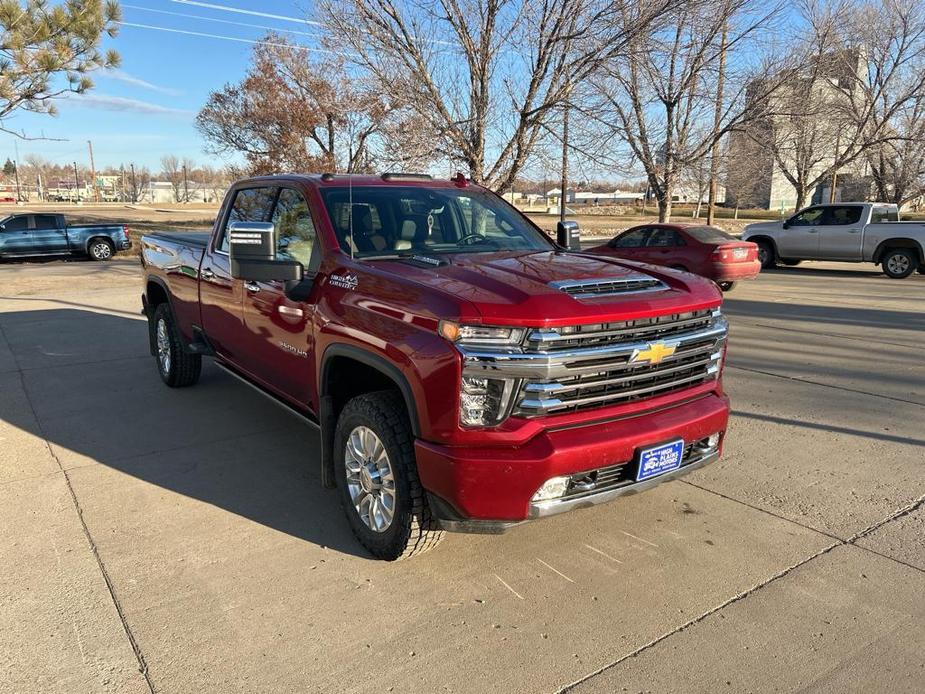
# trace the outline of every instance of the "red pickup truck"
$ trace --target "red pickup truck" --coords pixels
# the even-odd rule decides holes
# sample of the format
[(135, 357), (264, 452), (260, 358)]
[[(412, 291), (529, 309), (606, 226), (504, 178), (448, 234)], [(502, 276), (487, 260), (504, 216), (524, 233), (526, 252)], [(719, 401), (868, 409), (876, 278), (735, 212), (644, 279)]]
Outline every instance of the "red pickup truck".
[(142, 305), (149, 321), (150, 347), (164, 383), (177, 388), (197, 382), (203, 356), (321, 427), (321, 450), (305, 454), (320, 461), (322, 484), (337, 488), (350, 525), (360, 542), (376, 557), (393, 560), (431, 548), (446, 530), (497, 533), (525, 521), (604, 502), (679, 476), (719, 458), (730, 407), (720, 384), (728, 333), (715, 284), (685, 273), (580, 252), (574, 223), (560, 223), (559, 245), (499, 196), (458, 176), (448, 181), (410, 173), (361, 176), (322, 174), (243, 179), (231, 187), (210, 234), (154, 233), (141, 238), (145, 285)]

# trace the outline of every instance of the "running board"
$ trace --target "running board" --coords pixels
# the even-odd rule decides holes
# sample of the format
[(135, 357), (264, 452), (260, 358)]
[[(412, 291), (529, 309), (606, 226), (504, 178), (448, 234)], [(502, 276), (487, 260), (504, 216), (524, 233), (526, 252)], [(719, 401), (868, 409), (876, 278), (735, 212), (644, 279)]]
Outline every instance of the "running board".
[(297, 417), (304, 423), (306, 423), (316, 428), (320, 428), (320, 425), (315, 417), (309, 413), (303, 412), (277, 396), (258, 385), (252, 382), (247, 378), (239, 373), (232, 367), (216, 359), (213, 363), (228, 374), (257, 392), (263, 395), (289, 413)]

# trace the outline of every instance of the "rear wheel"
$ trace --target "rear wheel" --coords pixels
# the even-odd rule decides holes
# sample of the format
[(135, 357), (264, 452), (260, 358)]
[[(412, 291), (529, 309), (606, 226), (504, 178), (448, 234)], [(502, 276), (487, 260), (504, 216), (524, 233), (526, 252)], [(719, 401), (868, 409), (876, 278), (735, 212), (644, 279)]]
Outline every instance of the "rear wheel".
[(91, 259), (98, 261), (106, 261), (111, 259), (114, 253), (114, 247), (110, 241), (103, 239), (96, 239), (90, 242), (88, 249), (88, 253)]
[(183, 350), (181, 342), (167, 303), (162, 303), (156, 307), (150, 328), (153, 332), (156, 359), (159, 373), (164, 383), (171, 387), (185, 387), (193, 385), (198, 381), (201, 371), (201, 356), (187, 353)]
[(881, 262), (883, 271), (889, 278), (900, 279), (905, 278), (914, 272), (918, 264), (918, 260), (909, 249), (899, 248), (887, 250), (882, 257)]
[(736, 286), (736, 282), (732, 281), (727, 281), (725, 282), (719, 282), (718, 285), (723, 292), (728, 292), (732, 290)]
[(404, 402), (399, 394), (393, 391), (381, 391), (357, 396), (348, 402), (339, 415), (335, 435), (335, 473), (342, 505), (352, 530), (361, 544), (377, 558), (387, 560), (404, 559), (424, 552), (435, 546), (444, 534), (432, 515), (419, 480), (413, 450), (413, 437)]
[(771, 243), (764, 240), (760, 240), (755, 243), (758, 247), (757, 256), (762, 268), (766, 269), (774, 267), (776, 263), (776, 253)]

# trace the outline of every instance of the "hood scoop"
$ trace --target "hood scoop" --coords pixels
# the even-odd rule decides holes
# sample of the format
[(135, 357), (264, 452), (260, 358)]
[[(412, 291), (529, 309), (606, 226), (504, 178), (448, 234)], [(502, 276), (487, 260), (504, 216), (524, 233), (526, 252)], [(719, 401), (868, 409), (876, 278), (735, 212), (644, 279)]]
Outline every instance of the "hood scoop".
[(565, 280), (552, 282), (548, 285), (562, 291), (578, 300), (592, 299), (611, 296), (667, 290), (668, 286), (661, 281), (648, 275), (633, 272), (622, 278), (598, 278), (582, 280)]

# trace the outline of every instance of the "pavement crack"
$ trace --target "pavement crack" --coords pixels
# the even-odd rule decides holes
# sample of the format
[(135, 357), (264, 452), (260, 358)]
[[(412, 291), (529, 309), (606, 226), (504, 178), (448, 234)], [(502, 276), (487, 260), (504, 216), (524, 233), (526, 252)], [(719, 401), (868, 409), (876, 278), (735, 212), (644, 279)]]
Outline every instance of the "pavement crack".
[[(867, 549), (853, 544), (858, 540), (873, 532), (886, 524), (915, 511), (925, 503), (925, 494), (913, 501), (856, 533), (846, 540), (835, 538), (836, 541), (747, 589), (738, 593), (683, 624), (653, 639), (630, 652), (557, 690), (557, 694), (565, 694), (573, 690), (578, 686), (619, 665), (624, 662), (641, 654), (669, 638), (690, 628), (731, 605), (748, 597), (757, 591), (785, 577), (797, 569), (807, 564), (839, 547), (854, 546), (860, 549)], [(821, 533), (830, 537), (835, 537), (825, 533)]]
[[(102, 560), (97, 547), (84, 518), (82, 509), (68, 473), (51, 445), (39, 419), (33, 402), (26, 386), (23, 370), (19, 369), (19, 379), (25, 398), (48, 453), (53, 459), (63, 475), (70, 496), (85, 538), (96, 562), (120, 621), (123, 630), (136, 658), (139, 671), (144, 678), (150, 693), (155, 694), (155, 689), (149, 673), (145, 658), (126, 618), (124, 611), (116, 593), (112, 580)], [(8, 341), (0, 324), (0, 336), (9, 345)]]
[(825, 383), (799, 377), (792, 376), (746, 367), (730, 364), (725, 365), (727, 369), (734, 369), (802, 383), (854, 393), (913, 405), (920, 407), (925, 407), (925, 403), (905, 399), (837, 385)]

